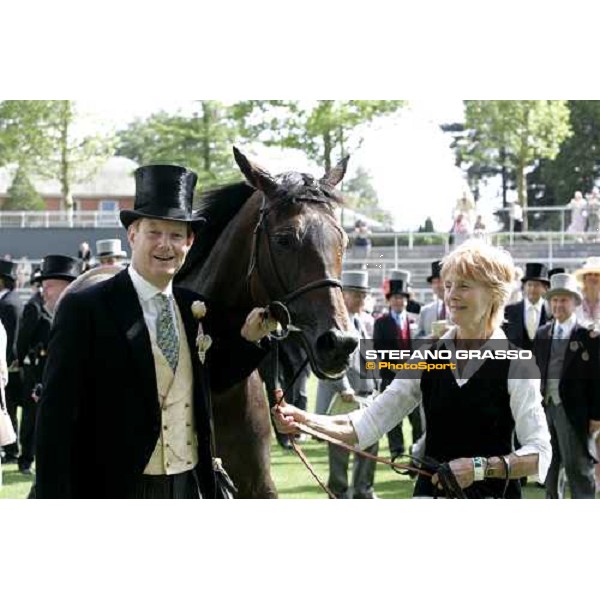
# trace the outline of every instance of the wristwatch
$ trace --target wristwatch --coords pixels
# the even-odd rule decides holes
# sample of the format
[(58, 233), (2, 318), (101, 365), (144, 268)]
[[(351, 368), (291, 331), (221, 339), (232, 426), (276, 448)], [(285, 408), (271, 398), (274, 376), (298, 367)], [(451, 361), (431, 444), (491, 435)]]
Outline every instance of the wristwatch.
[(486, 458), (482, 457), (472, 457), (474, 472), (474, 481), (483, 481), (485, 478), (487, 467), (488, 462)]

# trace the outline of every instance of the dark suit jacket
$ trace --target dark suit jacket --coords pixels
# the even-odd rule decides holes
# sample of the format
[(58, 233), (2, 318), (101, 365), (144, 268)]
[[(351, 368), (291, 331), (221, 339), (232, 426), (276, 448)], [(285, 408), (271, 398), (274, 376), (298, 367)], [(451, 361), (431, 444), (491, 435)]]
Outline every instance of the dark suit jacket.
[[(377, 350), (407, 350), (411, 349), (411, 344), (410, 340), (407, 342), (400, 339), (399, 327), (393, 317), (388, 313), (378, 318), (374, 323), (373, 340), (373, 347)], [(396, 371), (383, 368), (380, 372), (382, 383), (382, 389), (385, 389), (395, 377)]]
[[(158, 440), (161, 420), (154, 363), (149, 335), (138, 298), (128, 273), (125, 269), (107, 281), (65, 296), (61, 301), (52, 328), (36, 430), (36, 492), (38, 498), (130, 498), (137, 478), (143, 473)], [(224, 389), (247, 376), (264, 356), (265, 351), (242, 339), (239, 333), (241, 322), (231, 313), (219, 314), (219, 307), (207, 305), (207, 315), (202, 321), (204, 329), (214, 339), (204, 365), (200, 364), (195, 343), (198, 324), (191, 311), (191, 303), (201, 296), (184, 289), (174, 287), (174, 296), (180, 310), (190, 351), (194, 376), (193, 399), (199, 458), (197, 469), (203, 498), (214, 498), (215, 488), (211, 456), (211, 435), (209, 423), (209, 383), (216, 389)]]
[[(505, 322), (502, 327), (509, 341), (518, 347), (527, 350), (532, 350), (533, 346), (533, 340), (529, 337), (524, 316), (524, 311), (525, 301), (523, 300), (505, 307)], [(540, 318), (539, 327), (545, 325), (549, 318), (546, 312), (545, 306), (542, 306), (541, 316)]]
[(17, 357), (21, 366), (28, 355), (33, 360), (37, 348), (42, 346), (46, 349), (47, 345), (52, 318), (45, 308), (41, 294), (38, 292), (31, 297), (25, 305), (19, 324), (16, 345)]
[[(588, 448), (589, 428), (590, 419), (600, 420), (600, 338), (591, 338), (588, 330), (580, 325), (576, 324), (571, 333), (568, 344), (565, 343), (566, 352), (559, 384), (559, 392), (565, 412), (577, 435), (586, 449)], [(550, 323), (538, 329), (534, 342), (533, 352), (540, 370), (542, 380), (541, 391), (544, 396), (548, 372), (551, 344), (552, 324)]]
[(16, 345), (16, 339), (19, 323), (23, 308), (22, 302), (16, 290), (10, 290), (5, 296), (0, 299), (0, 318), (7, 332), (7, 362), (9, 366), (17, 358)]

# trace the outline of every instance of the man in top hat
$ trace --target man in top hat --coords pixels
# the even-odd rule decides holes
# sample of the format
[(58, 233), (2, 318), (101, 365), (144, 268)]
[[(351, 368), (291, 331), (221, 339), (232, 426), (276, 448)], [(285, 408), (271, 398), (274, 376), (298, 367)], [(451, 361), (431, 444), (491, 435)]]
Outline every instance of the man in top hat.
[(422, 308), (419, 314), (417, 338), (428, 338), (432, 336), (432, 330), (434, 322), (447, 320), (447, 311), (444, 299), (444, 285), (440, 276), (442, 263), (438, 260), (431, 263), (431, 275), (427, 277), (427, 281), (431, 286), (434, 297), (433, 301)]
[[(7, 333), (7, 350), (6, 355), (9, 374), (8, 382), (5, 389), (7, 410), (15, 430), (17, 432), (17, 408), (20, 402), (22, 391), (20, 375), (17, 359), (16, 346), (16, 339), (19, 323), (23, 309), (22, 302), (16, 289), (16, 264), (10, 260), (0, 259), (0, 319)], [(4, 463), (17, 463), (18, 451), (18, 442), (2, 448), (5, 454)]]
[[(317, 391), (317, 412), (324, 414), (331, 408), (337, 414), (348, 412), (357, 407), (369, 397), (376, 388), (376, 382), (371, 371), (364, 371), (364, 360), (360, 357), (360, 345), (352, 355), (350, 364), (342, 379), (330, 381), (319, 379)], [(331, 444), (329, 444), (329, 472), (328, 487), (337, 498), (370, 499), (376, 498), (373, 487), (376, 463), (371, 460), (355, 455), (352, 476), (352, 485), (350, 489), (348, 480), (349, 452)], [(365, 340), (367, 334), (361, 318), (369, 288), (367, 270), (359, 271), (343, 271), (342, 276), (342, 285), (344, 301), (349, 315), (349, 320), (357, 336)], [(378, 454), (378, 442), (365, 450), (374, 455)], [(335, 396), (338, 405), (334, 408), (331, 404)]]
[(575, 271), (574, 275), (581, 288), (582, 296), (582, 302), (577, 308), (577, 316), (580, 324), (590, 328), (600, 329), (600, 257), (589, 257), (586, 261), (582, 268)]
[(522, 349), (531, 350), (533, 346), (533, 341), (537, 329), (545, 324), (548, 318), (544, 301), (544, 297), (549, 285), (546, 266), (539, 263), (526, 263), (525, 273), (522, 279), (524, 299), (519, 302), (507, 306), (505, 310), (505, 321), (503, 328), (509, 341)]
[(135, 171), (136, 195), (133, 210), (121, 210), (120, 219), (126, 229), (131, 250), (131, 265), (109, 279), (66, 296), (60, 302), (52, 328), (36, 430), (36, 489), (38, 498), (215, 498), (216, 486), (211, 448), (209, 378), (212, 389), (226, 389), (251, 373), (267, 351), (255, 344), (276, 327), (259, 308), (252, 310), (240, 332), (239, 321), (215, 304), (203, 303), (198, 293), (172, 286), (173, 277), (181, 267), (205, 218), (191, 207), (197, 174), (178, 165), (142, 166)]
[(17, 356), (23, 371), (22, 415), (19, 436), (21, 448), (18, 462), (20, 473), (31, 476), (31, 467), (34, 460), (34, 432), (40, 389), (48, 348), (52, 318), (58, 300), (68, 285), (77, 278), (80, 270), (78, 261), (72, 257), (60, 255), (47, 255), (42, 262), (41, 269), (35, 272), (32, 278), (32, 287), (41, 286), (40, 290), (35, 292), (25, 305), (19, 327), (17, 339)]
[(550, 281), (552, 277), (555, 274), (559, 274), (564, 273), (567, 271), (563, 268), (561, 267), (557, 267), (552, 269), (548, 270), (548, 280)]
[(598, 371), (600, 338), (577, 322), (575, 308), (582, 300), (574, 276), (566, 274), (555, 274), (551, 280), (551, 287), (547, 294), (554, 320), (538, 330), (534, 343), (534, 352), (541, 374), (541, 387), (551, 436), (552, 458), (546, 481), (546, 494), (548, 498), (564, 498), (564, 491), (559, 484), (559, 472), (562, 466), (565, 470), (573, 498), (595, 498), (594, 461), (598, 460), (598, 433), (600, 429), (600, 377)]
[[(373, 337), (374, 349), (379, 350), (410, 350), (412, 346), (411, 324), (414, 324), (414, 317), (407, 312), (406, 308), (409, 297), (408, 287), (410, 276), (410, 272), (402, 270), (393, 270), (390, 275), (389, 286), (385, 293), (385, 297), (389, 304), (389, 311), (375, 321)], [(405, 446), (401, 422), (395, 428), (388, 432), (388, 440), (392, 459), (405, 453)], [(414, 443), (420, 438), (423, 432), (422, 421), (419, 407), (409, 415)], [(383, 391), (394, 379), (396, 372), (388, 369), (381, 369), (381, 387)]]
[(118, 239), (112, 239), (98, 240), (96, 243), (96, 255), (100, 265), (122, 265), (124, 261), (127, 257), (127, 253), (122, 249), (121, 240), (117, 238)]

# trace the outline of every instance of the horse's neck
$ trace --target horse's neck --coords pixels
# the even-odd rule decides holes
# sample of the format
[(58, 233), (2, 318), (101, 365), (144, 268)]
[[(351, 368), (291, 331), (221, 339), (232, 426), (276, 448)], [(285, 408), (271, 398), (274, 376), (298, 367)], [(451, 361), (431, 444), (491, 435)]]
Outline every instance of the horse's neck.
[(252, 251), (253, 233), (257, 218), (258, 197), (254, 197), (248, 200), (237, 215), (232, 220), (223, 231), (199, 274), (200, 292), (207, 297), (217, 299), (231, 307), (248, 308), (252, 306), (247, 280), (247, 272)]

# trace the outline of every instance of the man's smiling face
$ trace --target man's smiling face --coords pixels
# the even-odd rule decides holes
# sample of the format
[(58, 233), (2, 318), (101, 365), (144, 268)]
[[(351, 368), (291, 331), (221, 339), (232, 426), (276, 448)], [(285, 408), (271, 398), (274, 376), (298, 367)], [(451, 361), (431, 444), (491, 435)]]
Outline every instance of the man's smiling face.
[(165, 288), (183, 264), (194, 239), (188, 224), (180, 222), (145, 218), (141, 218), (132, 223), (128, 230), (128, 238), (132, 252), (132, 265), (141, 276), (155, 286), (161, 289)]

